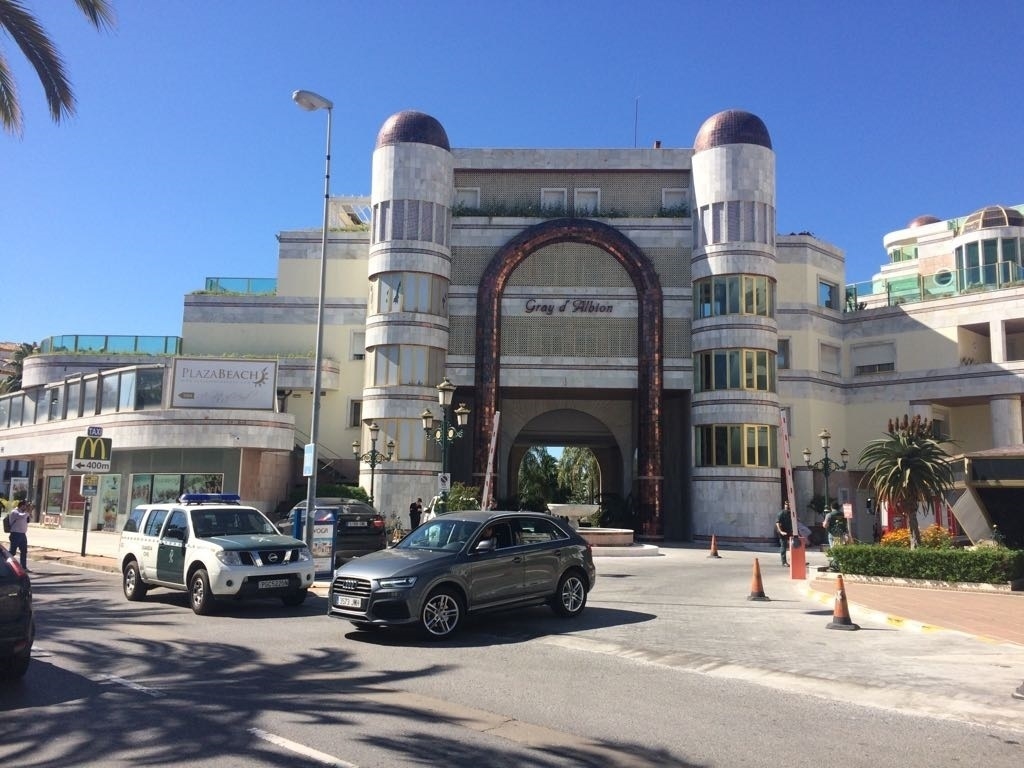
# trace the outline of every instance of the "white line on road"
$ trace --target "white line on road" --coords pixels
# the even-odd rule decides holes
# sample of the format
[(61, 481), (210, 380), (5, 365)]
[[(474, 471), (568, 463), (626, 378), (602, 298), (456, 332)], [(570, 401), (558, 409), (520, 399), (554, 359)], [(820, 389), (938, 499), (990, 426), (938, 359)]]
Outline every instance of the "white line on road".
[(298, 743), (256, 728), (251, 728), (247, 730), (251, 735), (316, 761), (326, 766), (331, 766), (335, 768), (359, 768), (355, 764), (339, 759)]
[(126, 679), (120, 677), (109, 675), (100, 675), (97, 680), (101, 681), (110, 682), (125, 686), (132, 690), (154, 697), (162, 697), (164, 694), (158, 690), (145, 687)]

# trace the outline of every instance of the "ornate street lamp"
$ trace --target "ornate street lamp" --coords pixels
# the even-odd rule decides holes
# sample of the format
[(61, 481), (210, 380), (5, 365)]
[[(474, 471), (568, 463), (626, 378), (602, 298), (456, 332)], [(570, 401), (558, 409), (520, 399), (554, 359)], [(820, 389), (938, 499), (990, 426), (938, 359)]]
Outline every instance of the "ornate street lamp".
[(389, 440), (387, 444), (387, 454), (379, 452), (376, 448), (380, 429), (375, 422), (370, 424), (369, 429), (371, 440), (371, 449), (367, 452), (360, 455), (360, 445), (357, 440), (352, 443), (353, 454), (357, 460), (370, 465), (370, 486), (369, 501), (372, 506), (374, 502), (374, 486), (375, 468), (379, 465), (391, 460), (393, 456), (395, 444), (393, 440)]
[(829, 509), (829, 477), (832, 472), (838, 470), (845, 470), (847, 467), (849, 454), (847, 450), (843, 449), (840, 454), (842, 460), (841, 464), (836, 462), (829, 457), (831, 434), (826, 428), (818, 435), (824, 454), (824, 458), (812, 464), (810, 449), (804, 448), (803, 455), (806, 466), (814, 471), (819, 471), (824, 475), (825, 501), (824, 507), (827, 515)]
[[(322, 373), (325, 293), (329, 211), (331, 131), (333, 102), (311, 91), (297, 90), (292, 93), (293, 100), (306, 111), (327, 110), (327, 141), (324, 192), (323, 227), (319, 271), (318, 301), (312, 394), (310, 442), (306, 447), (304, 462), (309, 471), (307, 491), (305, 539), (308, 546), (312, 547), (313, 523), (315, 516), (317, 480), (317, 445), (319, 432), (320, 396)], [(302, 538), (302, 521), (296, 513), (293, 534), (295, 538)]]
[[(449, 472), (449, 449), (451, 442), (463, 436), (463, 427), (467, 425), (470, 409), (463, 403), (454, 409), (455, 423), (450, 420), (451, 413), (450, 408), (456, 387), (445, 377), (437, 387), (439, 403), (441, 407), (441, 424), (435, 427), (433, 414), (426, 408), (421, 415), (425, 434), (441, 446), (442, 454), (442, 473), (447, 476)], [(448, 487), (443, 487), (441, 494), (440, 507), (440, 514), (447, 513)]]

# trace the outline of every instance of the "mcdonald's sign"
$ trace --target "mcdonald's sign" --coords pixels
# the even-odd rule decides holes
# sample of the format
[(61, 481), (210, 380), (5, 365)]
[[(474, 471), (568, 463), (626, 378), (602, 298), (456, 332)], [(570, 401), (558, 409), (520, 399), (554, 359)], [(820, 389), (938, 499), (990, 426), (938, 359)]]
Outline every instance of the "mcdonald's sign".
[(112, 438), (80, 436), (76, 438), (74, 454), (71, 464), (71, 470), (79, 472), (109, 472), (111, 466), (112, 448)]

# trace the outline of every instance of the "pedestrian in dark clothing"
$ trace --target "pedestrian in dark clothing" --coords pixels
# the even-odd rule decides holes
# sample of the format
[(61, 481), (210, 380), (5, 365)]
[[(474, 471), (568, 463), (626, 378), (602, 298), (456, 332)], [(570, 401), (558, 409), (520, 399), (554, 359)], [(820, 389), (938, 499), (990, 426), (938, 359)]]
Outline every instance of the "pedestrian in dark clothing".
[(20, 564), (23, 569), (28, 570), (27, 563), (27, 535), (30, 512), (27, 500), (21, 499), (15, 509), (10, 512), (10, 554), (12, 558), (20, 549)]
[(788, 563), (787, 557), (790, 539), (793, 533), (792, 522), (792, 515), (789, 502), (787, 500), (778, 515), (775, 527), (779, 543), (779, 549), (782, 565), (787, 567)]
[(410, 504), (409, 510), (410, 526), (412, 530), (419, 526), (421, 517), (423, 511), (422, 498), (418, 498)]

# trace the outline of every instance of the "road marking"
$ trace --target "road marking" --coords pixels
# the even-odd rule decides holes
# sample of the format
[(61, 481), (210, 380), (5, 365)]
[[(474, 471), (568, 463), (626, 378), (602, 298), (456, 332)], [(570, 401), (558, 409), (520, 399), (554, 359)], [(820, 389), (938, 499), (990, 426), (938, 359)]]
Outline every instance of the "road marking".
[(97, 679), (103, 682), (109, 682), (124, 686), (130, 689), (150, 696), (155, 698), (165, 696), (162, 692), (156, 689), (146, 687), (123, 678), (111, 675), (100, 675)]
[(270, 733), (258, 728), (250, 728), (247, 732), (258, 738), (286, 749), (295, 753), (311, 759), (323, 765), (338, 768), (359, 768), (355, 764), (345, 761), (298, 743)]

